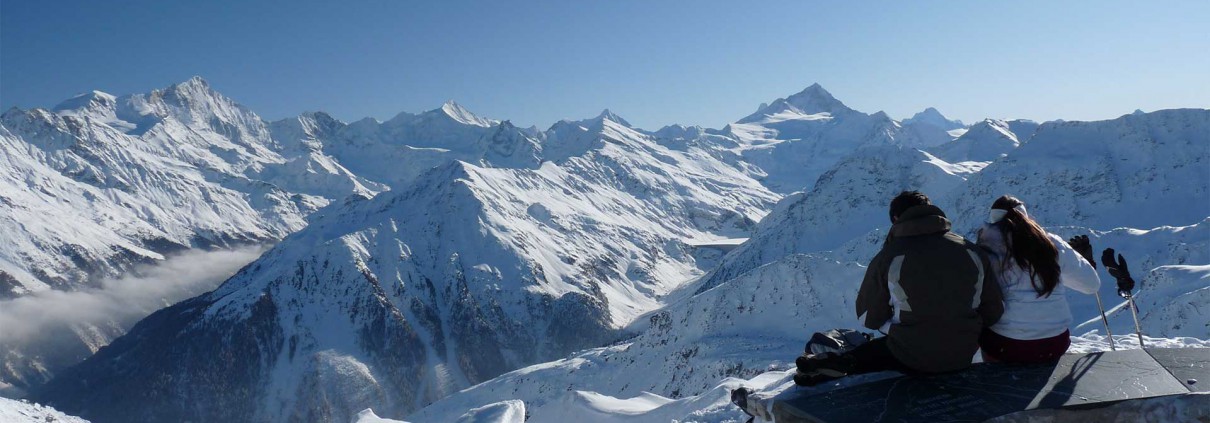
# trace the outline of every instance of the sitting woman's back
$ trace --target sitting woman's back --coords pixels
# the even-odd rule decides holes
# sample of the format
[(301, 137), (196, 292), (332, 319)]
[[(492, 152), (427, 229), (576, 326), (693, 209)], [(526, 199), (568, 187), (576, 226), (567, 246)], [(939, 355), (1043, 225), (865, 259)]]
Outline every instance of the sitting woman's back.
[(1028, 362), (1044, 362), (1056, 359), (1065, 352), (1070, 343), (1069, 329), (1072, 319), (1066, 296), (1068, 288), (1086, 294), (1095, 293), (1101, 284), (1095, 269), (1060, 237), (1047, 233), (1029, 217), (1021, 201), (1009, 196), (1003, 196), (993, 204), (987, 224), (979, 233), (978, 244), (986, 249), (996, 271), (996, 276), (1004, 297), (1004, 312), (999, 322), (984, 330), (981, 343), (985, 361)]

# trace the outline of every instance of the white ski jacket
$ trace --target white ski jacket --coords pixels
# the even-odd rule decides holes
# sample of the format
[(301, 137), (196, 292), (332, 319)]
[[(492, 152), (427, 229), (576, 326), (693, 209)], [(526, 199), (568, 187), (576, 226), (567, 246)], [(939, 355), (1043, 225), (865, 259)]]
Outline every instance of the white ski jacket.
[(1094, 294), (1100, 288), (1100, 279), (1094, 268), (1058, 235), (1047, 234), (1058, 250), (1058, 259), (1060, 267), (1060, 282), (1048, 297), (1039, 297), (1033, 287), (1030, 274), (1018, 266), (1014, 260), (1005, 261), (1007, 245), (999, 230), (987, 224), (979, 234), (978, 244), (987, 250), (1004, 297), (1004, 313), (998, 322), (990, 327), (992, 331), (1009, 338), (1021, 340), (1034, 340), (1057, 336), (1068, 330), (1072, 322), (1072, 315), (1066, 298), (1067, 288), (1086, 294)]

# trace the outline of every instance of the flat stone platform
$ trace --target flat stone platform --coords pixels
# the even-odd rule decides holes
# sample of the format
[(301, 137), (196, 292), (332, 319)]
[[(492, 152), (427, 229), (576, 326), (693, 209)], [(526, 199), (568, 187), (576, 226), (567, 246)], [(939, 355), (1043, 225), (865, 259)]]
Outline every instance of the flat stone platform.
[(1065, 355), (1055, 364), (1029, 366), (997, 364), (977, 364), (960, 373), (926, 376), (903, 376), (822, 392), (790, 390), (774, 397), (772, 411), (778, 423), (818, 422), (833, 423), (857, 422), (976, 422), (1027, 410), (1100, 408), (1127, 400), (1210, 391), (1210, 348), (1176, 348), (1120, 351)]

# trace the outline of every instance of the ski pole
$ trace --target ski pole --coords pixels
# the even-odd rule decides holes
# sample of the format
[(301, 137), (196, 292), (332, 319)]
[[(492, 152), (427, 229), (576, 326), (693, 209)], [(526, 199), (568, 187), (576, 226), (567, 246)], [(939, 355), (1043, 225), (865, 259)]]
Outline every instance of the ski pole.
[(1110, 329), (1105, 311), (1103, 307), (1099, 292), (1095, 292), (1095, 296), (1097, 303), (1099, 309), (1109, 342), (1112, 351), (1116, 351), (1116, 348), (1112, 333)]
[(1144, 343), (1143, 338), (1141, 332), (1141, 326), (1138, 319), (1137, 311), (1132, 294), (1127, 293), (1126, 297), (1128, 304), (1132, 312), (1134, 323), (1136, 327), (1136, 331), (1141, 349), (1144, 347)]
[[(1085, 259), (1090, 266), (1095, 270), (1097, 265), (1093, 257), (1093, 251), (1088, 235), (1078, 235), (1071, 238), (1069, 241), (1070, 246), (1074, 248), (1081, 257)], [(1108, 323), (1107, 316), (1098, 290), (1093, 292), (1096, 299), (1098, 308), (1104, 325), (1111, 349), (1111, 351), (1116, 351), (1116, 347), (1110, 327)]]
[(1114, 256), (1114, 251), (1111, 247), (1102, 252), (1102, 261), (1110, 275), (1114, 277), (1117, 281), (1119, 295), (1127, 300), (1127, 304), (1131, 311), (1136, 328), (1136, 333), (1138, 337), (1140, 348), (1144, 348), (1144, 343), (1141, 331), (1141, 326), (1138, 319), (1137, 312), (1132, 292), (1136, 284), (1129, 272), (1128, 265), (1126, 261), (1122, 255), (1118, 254), (1115, 261)]

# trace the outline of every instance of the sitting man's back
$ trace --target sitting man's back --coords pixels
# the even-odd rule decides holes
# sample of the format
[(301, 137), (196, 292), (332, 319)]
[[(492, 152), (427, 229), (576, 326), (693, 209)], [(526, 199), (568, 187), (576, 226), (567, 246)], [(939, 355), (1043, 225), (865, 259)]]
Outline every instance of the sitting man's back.
[(895, 218), (886, 243), (868, 267), (856, 304), (858, 314), (867, 328), (881, 330), (886, 333), (889, 350), (901, 363), (911, 369), (923, 372), (941, 372), (957, 370), (968, 367), (978, 347), (978, 338), (983, 326), (996, 322), (1003, 310), (999, 288), (989, 273), (993, 269), (984, 253), (976, 245), (949, 231), (950, 223), (940, 209), (930, 204), (910, 205)]
[(803, 356), (798, 361), (797, 383), (811, 385), (845, 375), (887, 370), (930, 373), (955, 371), (969, 366), (976, 351), (982, 326), (996, 323), (1003, 311), (1002, 297), (987, 257), (977, 246), (950, 231), (950, 223), (942, 211), (931, 203), (925, 195), (915, 191), (902, 193), (891, 202), (890, 214), (893, 225), (882, 249), (870, 263), (856, 300), (856, 311), (864, 326), (882, 331), (888, 336), (875, 339), (843, 354), (822, 356)]

